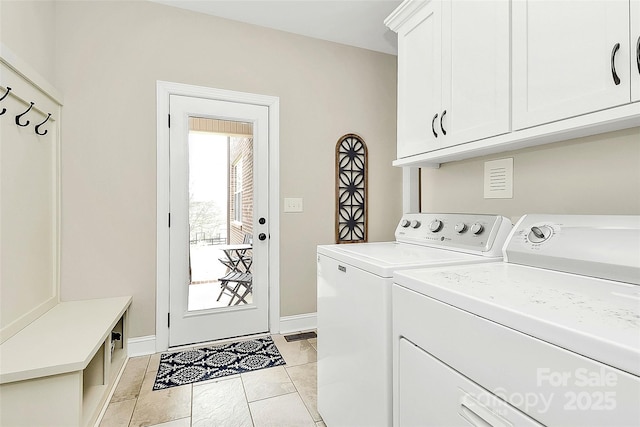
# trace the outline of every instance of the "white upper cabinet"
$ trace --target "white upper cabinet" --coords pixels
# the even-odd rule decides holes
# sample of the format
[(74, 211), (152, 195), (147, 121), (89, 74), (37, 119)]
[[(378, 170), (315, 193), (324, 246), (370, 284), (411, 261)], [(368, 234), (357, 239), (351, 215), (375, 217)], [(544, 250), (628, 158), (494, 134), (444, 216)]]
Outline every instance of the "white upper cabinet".
[(640, 0), (631, 0), (631, 21), (630, 19), (631, 27), (631, 36), (630, 40), (631, 54), (631, 97), (634, 102), (640, 101)]
[(505, 0), (454, 0), (443, 2), (443, 68), (442, 101), (443, 127), (447, 134), (442, 139), (442, 147), (447, 147), (510, 132), (510, 2)]
[(441, 103), (441, 6), (440, 1), (431, 1), (407, 19), (398, 30), (398, 124), (398, 133), (397, 156), (401, 158), (439, 148), (436, 140), (439, 130), (439, 118)]
[(630, 54), (629, 19), (629, 0), (519, 0), (513, 2), (513, 23), (512, 30), (513, 52), (513, 130), (522, 129), (617, 106), (630, 102), (631, 82), (628, 58)]
[(427, 2), (405, 2), (384, 22), (398, 34), (398, 159), (508, 132), (510, 128), (509, 117), (509, 33), (510, 13), (508, 0), (493, 1), (434, 0)]
[(385, 21), (386, 25), (398, 34), (398, 133), (396, 166), (437, 166), (442, 163), (640, 126), (640, 0), (405, 0)]

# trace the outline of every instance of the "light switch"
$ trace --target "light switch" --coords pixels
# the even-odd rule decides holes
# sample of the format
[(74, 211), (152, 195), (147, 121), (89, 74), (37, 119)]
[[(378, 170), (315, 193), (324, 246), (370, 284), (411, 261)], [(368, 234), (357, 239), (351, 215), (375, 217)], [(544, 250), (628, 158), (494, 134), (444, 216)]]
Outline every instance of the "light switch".
[(301, 198), (284, 198), (284, 212), (303, 212), (303, 199)]

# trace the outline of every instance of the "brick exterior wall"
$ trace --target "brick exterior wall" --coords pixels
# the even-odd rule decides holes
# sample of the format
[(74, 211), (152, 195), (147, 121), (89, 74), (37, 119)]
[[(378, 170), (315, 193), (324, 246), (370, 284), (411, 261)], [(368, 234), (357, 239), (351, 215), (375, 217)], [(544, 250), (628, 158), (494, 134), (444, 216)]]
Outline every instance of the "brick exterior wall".
[[(230, 162), (229, 175), (230, 190), (229, 193), (229, 206), (230, 230), (229, 229), (230, 244), (235, 244), (242, 243), (244, 238), (245, 234), (253, 234), (253, 138), (245, 137), (230, 137), (229, 158)], [(241, 223), (235, 222), (235, 206), (234, 199), (237, 187), (234, 166), (240, 160), (242, 160), (242, 204)]]

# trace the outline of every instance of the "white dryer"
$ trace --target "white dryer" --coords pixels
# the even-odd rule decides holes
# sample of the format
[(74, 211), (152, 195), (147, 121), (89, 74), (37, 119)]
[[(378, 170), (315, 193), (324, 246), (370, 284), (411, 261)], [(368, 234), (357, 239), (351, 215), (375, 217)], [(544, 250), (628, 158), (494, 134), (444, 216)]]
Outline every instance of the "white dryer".
[(640, 216), (620, 216), (525, 215), (515, 226), (505, 246), (503, 262), (396, 272), (393, 288), (394, 381), (394, 426), (500, 426), (523, 425), (624, 427), (640, 425)]
[(318, 409), (328, 427), (348, 426), (387, 427), (392, 423), (392, 395), (391, 287), (393, 272), (427, 266), (444, 266), (495, 261), (501, 259), (501, 248), (513, 225), (507, 218), (494, 215), (440, 214), (405, 214), (395, 230), (396, 241), (392, 242), (328, 245), (322, 245), (317, 247), (317, 287), (318, 291), (317, 312), (318, 346)]

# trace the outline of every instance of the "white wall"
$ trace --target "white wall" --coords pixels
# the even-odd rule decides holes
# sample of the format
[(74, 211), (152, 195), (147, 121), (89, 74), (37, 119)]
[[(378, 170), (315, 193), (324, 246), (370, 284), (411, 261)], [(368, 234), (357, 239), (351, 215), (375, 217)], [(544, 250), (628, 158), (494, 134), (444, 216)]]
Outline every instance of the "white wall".
[(61, 1), (56, 3), (56, 81), (65, 98), (62, 134), (62, 298), (66, 300), (129, 294), (134, 296), (131, 312), (131, 333), (133, 337), (155, 334), (156, 173), (155, 96), (156, 79), (280, 97), (280, 163), (281, 197), (303, 197), (305, 211), (301, 214), (281, 213), (281, 316), (316, 312), (316, 244), (333, 243), (334, 189), (334, 147), (339, 137), (351, 131), (362, 135), (369, 147), (370, 240), (389, 240), (401, 212), (401, 171), (390, 166), (395, 154), (396, 57), (212, 17), (148, 2)]
[[(443, 164), (440, 169), (422, 169), (422, 211), (478, 212), (500, 214), (515, 219), (527, 213), (584, 214), (640, 214), (640, 127), (587, 137), (474, 159)], [(513, 199), (483, 199), (484, 161), (508, 157), (514, 158)]]

